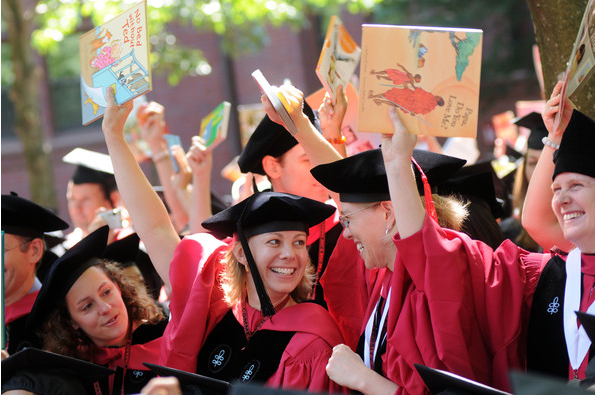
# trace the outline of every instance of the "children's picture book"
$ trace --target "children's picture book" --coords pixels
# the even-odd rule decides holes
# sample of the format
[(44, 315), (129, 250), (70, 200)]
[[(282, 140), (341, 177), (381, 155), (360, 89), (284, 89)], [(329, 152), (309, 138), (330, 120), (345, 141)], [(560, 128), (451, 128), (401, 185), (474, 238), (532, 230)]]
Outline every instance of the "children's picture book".
[(215, 148), (219, 144), (226, 138), (229, 124), (231, 104), (225, 100), (217, 106), (214, 110), (201, 120), (199, 136), (206, 148), (210, 150)]
[(483, 30), (473, 29), (414, 26), (372, 25), (364, 24), (363, 28), (359, 95), (358, 132), (393, 133), (394, 127), (389, 117), (388, 111), (390, 106), (396, 107), (404, 125), (412, 134), (448, 137), (475, 137), (477, 131), (482, 41)]
[(147, 25), (147, 4), (144, 0), (105, 23), (82, 35), (79, 42), (81, 77), (82, 124), (87, 125), (104, 115), (107, 106), (106, 95), (106, 89), (111, 86), (115, 91), (116, 103), (121, 104), (150, 91), (152, 87), (152, 82), (149, 55), (150, 50)]
[(276, 86), (271, 86), (259, 69), (256, 69), (251, 75), (257, 83), (261, 91), (268, 99), (284, 123), (287, 129), (293, 136), (298, 130), (282, 101), (285, 100), (283, 94), (277, 90)]
[(361, 49), (346, 30), (340, 18), (334, 15), (330, 20), (327, 32), (316, 68), (316, 74), (331, 97), (335, 102), (337, 88), (341, 85), (346, 87), (360, 60), (361, 53)]
[(172, 147), (174, 146), (178, 146), (182, 147), (180, 136), (168, 133), (163, 135), (164, 138), (169, 149), (169, 155), (175, 172), (177, 173), (179, 172), (179, 168), (178, 163), (172, 152)]
[[(589, 0), (586, 7), (569, 59), (563, 82), (562, 90), (568, 98), (585, 82), (590, 72), (594, 72), (595, 60), (595, 20), (594, 16), (595, 12), (595, 5), (594, 0)], [(556, 118), (553, 125), (557, 128), (560, 122), (563, 110), (564, 101), (561, 101)]]

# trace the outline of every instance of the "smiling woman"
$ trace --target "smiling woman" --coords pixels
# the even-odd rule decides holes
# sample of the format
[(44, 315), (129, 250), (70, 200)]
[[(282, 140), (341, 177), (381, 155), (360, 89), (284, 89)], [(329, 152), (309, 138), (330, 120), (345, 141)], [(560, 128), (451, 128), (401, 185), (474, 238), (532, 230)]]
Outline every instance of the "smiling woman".
[[(325, 367), (335, 345), (343, 342), (340, 331), (327, 311), (316, 303), (301, 303), (309, 296), (313, 286), (312, 278), (306, 268), (309, 261), (306, 244), (309, 228), (323, 222), (335, 212), (334, 207), (318, 201), (285, 193), (267, 192), (258, 193), (208, 218), (201, 225), (207, 232), (186, 236), (181, 240), (174, 228), (163, 204), (149, 184), (123, 136), (123, 124), (131, 109), (130, 102), (119, 106), (108, 93), (108, 106), (102, 126), (118, 186), (125, 204), (154, 265), (168, 275), (172, 288), (170, 304), (171, 319), (164, 333), (160, 364), (189, 372), (196, 372), (219, 380), (260, 382), (269, 387), (298, 389), (316, 392), (336, 392), (340, 388), (325, 375)], [(210, 232), (229, 237), (222, 241)]]
[[(125, 275), (124, 271), (117, 263), (100, 258), (105, 252), (109, 229), (105, 226), (92, 233), (70, 249), (56, 261), (43, 284), (28, 321), (28, 327), (37, 331), (46, 350), (106, 366), (117, 371), (112, 378), (101, 382), (100, 387), (103, 393), (138, 393), (153, 375), (141, 362), (158, 362), (161, 339), (166, 323), (161, 310), (148, 294), (140, 278)], [(116, 248), (138, 248), (138, 237), (136, 244), (124, 239)], [(121, 255), (129, 255), (128, 251), (121, 251)]]

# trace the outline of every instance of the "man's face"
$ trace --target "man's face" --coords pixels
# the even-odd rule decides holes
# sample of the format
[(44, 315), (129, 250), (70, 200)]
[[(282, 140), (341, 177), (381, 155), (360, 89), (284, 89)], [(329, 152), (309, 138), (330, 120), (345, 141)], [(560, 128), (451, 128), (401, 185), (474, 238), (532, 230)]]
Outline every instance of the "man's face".
[(27, 280), (33, 278), (35, 271), (35, 262), (31, 262), (29, 249), (31, 242), (28, 238), (5, 233), (4, 238), (4, 279), (5, 295), (8, 300), (27, 282)]
[(67, 191), (67, 198), (69, 214), (72, 222), (75, 227), (86, 230), (96, 215), (97, 210), (102, 207), (109, 209), (113, 208), (112, 202), (106, 198), (100, 185), (92, 183), (75, 184), (69, 180)]
[(328, 201), (328, 191), (314, 178), (310, 172), (312, 165), (304, 150), (300, 145), (296, 145), (291, 149), (281, 156), (280, 161), (281, 171), (281, 175), (277, 184), (278, 188), (273, 188), (277, 192), (283, 192), (310, 198), (322, 202)]

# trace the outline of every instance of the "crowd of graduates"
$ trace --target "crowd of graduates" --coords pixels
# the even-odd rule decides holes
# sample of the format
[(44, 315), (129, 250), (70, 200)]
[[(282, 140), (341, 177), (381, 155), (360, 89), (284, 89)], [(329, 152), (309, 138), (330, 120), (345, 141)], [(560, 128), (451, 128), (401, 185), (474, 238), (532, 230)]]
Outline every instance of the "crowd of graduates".
[[(538, 373), (566, 384), (566, 392), (594, 389), (594, 307), (595, 187), (594, 120), (574, 109), (557, 84), (542, 113), (524, 118), (531, 131), (514, 195), (509, 189), (505, 201), (496, 198), (496, 175), (490, 164), (467, 164), (464, 159), (416, 147), (418, 138), (408, 132), (394, 106), (387, 111), (396, 131), (381, 137), (381, 146), (347, 156), (342, 124), (348, 104), (341, 87), (334, 103), (327, 95), (317, 111), (304, 102), (303, 92), (290, 84), (277, 88), (298, 131), (292, 136), (267, 98), (261, 98), (266, 114), (239, 156), (238, 164), (246, 180), (242, 195), (231, 205), (224, 204), (211, 193), (212, 153), (195, 137), (187, 153), (179, 146), (172, 151), (179, 169), (175, 171), (163, 136), (166, 109), (155, 101), (143, 108), (141, 127), (164, 191), (160, 196), (147, 179), (125, 137), (123, 128), (134, 104), (117, 104), (110, 88), (102, 128), (109, 155), (71, 154), (69, 161), (77, 166), (68, 186), (69, 215), (74, 231), (62, 238), (56, 236), (70, 225), (47, 209), (15, 194), (2, 195), (6, 345), (3, 350), (2, 392), (124, 394), (231, 393), (246, 383), (272, 388), (323, 393), (408, 394), (475, 392), (457, 380), (445, 382), (444, 371), (502, 391), (514, 391), (513, 372)], [(554, 122), (560, 106), (564, 109), (560, 123)]]

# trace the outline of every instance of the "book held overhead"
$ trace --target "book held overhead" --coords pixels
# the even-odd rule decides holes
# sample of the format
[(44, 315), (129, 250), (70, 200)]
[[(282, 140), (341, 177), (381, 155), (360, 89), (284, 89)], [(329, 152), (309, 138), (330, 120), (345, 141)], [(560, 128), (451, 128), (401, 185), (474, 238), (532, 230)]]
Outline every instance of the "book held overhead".
[(404, 125), (412, 134), (451, 137), (475, 137), (477, 127), (481, 62), (482, 30), (470, 29), (412, 26), (372, 25), (364, 24), (363, 28), (360, 78), (358, 132), (393, 133), (394, 129), (388, 115), (388, 106), (396, 107)]

